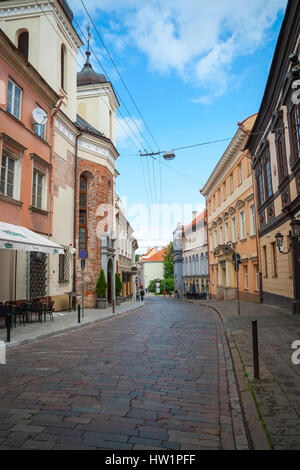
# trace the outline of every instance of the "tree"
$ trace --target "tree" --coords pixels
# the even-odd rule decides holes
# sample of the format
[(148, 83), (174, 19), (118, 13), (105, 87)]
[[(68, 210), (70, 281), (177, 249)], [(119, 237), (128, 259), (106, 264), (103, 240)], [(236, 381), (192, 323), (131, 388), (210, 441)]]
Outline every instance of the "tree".
[(116, 296), (120, 296), (122, 289), (122, 283), (121, 279), (120, 274), (117, 274), (116, 272), (115, 279), (115, 288)]
[(104, 271), (105, 270), (101, 269), (100, 274), (97, 281), (96, 287), (96, 291), (97, 297), (101, 298), (105, 298), (108, 285), (105, 276)]
[(172, 253), (172, 249), (173, 245), (172, 241), (168, 246), (166, 250), (164, 257), (163, 255), (164, 261), (163, 260), (164, 269), (164, 277), (165, 279), (169, 279), (174, 278), (174, 259)]

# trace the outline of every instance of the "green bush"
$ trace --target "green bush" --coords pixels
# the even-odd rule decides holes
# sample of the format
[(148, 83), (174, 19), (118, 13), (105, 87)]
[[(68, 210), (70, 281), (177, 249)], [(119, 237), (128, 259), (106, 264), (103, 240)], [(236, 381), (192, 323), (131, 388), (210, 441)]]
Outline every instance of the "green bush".
[(97, 297), (101, 298), (105, 298), (106, 296), (107, 289), (108, 285), (105, 276), (104, 271), (105, 270), (101, 269), (100, 274), (97, 281), (96, 287), (96, 291)]
[(115, 290), (116, 296), (120, 296), (122, 289), (122, 283), (121, 279), (120, 274), (117, 274), (116, 272), (115, 279)]
[[(174, 279), (172, 278), (168, 278), (170, 279), (162, 279), (160, 282), (160, 294), (162, 294), (165, 288), (167, 292), (171, 290), (172, 291), (174, 291)], [(156, 294), (156, 280), (153, 280), (149, 285), (149, 292)]]

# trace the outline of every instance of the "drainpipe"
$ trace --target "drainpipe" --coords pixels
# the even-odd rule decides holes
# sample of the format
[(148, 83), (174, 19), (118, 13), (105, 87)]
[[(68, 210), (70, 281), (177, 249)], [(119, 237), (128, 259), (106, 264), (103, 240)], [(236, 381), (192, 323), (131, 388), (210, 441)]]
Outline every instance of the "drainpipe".
[[(54, 154), (55, 132), (55, 116), (62, 105), (64, 96), (59, 94), (59, 100), (57, 104), (53, 107), (50, 113), (50, 118), (51, 116), (50, 123), (51, 121), (50, 130), (50, 153), (49, 181), (48, 206), (48, 239), (50, 239), (50, 230), (51, 222), (53, 222), (53, 210), (54, 188), (54, 181), (53, 177), (54, 171)], [(47, 287), (48, 293), (47, 297), (49, 298), (49, 287), (50, 269), (49, 256), (48, 254), (47, 273), (47, 280), (48, 278)], [(29, 295), (29, 286), (28, 288), (28, 297)]]
[[(78, 184), (77, 184), (78, 152), (78, 143), (79, 139), (82, 135), (82, 133), (80, 133), (76, 136), (75, 145), (75, 150), (74, 171), (74, 204), (73, 225), (73, 247), (76, 251), (76, 210), (77, 192), (77, 188)], [(75, 294), (76, 292), (76, 252), (74, 253), (73, 266), (73, 287), (72, 289)]]

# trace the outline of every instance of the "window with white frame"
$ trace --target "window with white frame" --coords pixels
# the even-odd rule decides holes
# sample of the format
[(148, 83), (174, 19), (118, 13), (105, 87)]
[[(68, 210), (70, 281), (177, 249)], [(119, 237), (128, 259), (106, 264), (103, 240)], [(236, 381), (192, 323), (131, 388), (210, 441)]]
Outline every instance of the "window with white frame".
[(249, 209), (250, 214), (250, 221), (251, 235), (255, 235), (256, 231), (256, 227), (255, 212), (255, 208), (254, 204), (252, 205), (251, 205)]
[(0, 191), (0, 193), (6, 196), (13, 198), (14, 196), (15, 173), (15, 159), (11, 158), (3, 152), (2, 156), (1, 167)]
[(33, 206), (37, 208), (42, 209), (43, 199), (44, 176), (41, 172), (36, 169), (34, 169), (33, 173), (32, 194), (32, 206)]
[(226, 244), (229, 240), (229, 226), (227, 221), (225, 224), (225, 242)]
[(243, 183), (242, 182), (242, 164), (241, 162), (238, 166), (239, 174), (239, 184)]
[(7, 111), (11, 114), (18, 119), (20, 119), (21, 111), (21, 100), (22, 92), (20, 88), (10, 79), (8, 81), (7, 106)]
[(243, 210), (240, 214), (240, 235), (241, 239), (245, 239), (246, 237), (245, 219), (245, 213)]
[(46, 124), (42, 124), (34, 123), (34, 130), (35, 134), (39, 136), (40, 137), (45, 140), (46, 130)]
[(236, 222), (236, 218), (234, 216), (232, 219), (232, 241), (235, 243), (237, 240)]

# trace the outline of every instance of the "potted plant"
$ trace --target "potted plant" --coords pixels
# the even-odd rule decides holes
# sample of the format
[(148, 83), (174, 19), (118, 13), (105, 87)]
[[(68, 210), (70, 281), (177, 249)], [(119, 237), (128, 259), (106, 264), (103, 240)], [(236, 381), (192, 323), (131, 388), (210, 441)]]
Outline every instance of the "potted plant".
[(106, 308), (107, 306), (107, 299), (106, 294), (108, 285), (105, 276), (104, 271), (105, 270), (101, 269), (99, 277), (97, 281), (96, 288), (96, 293), (97, 297), (96, 302), (96, 307), (102, 309)]
[(115, 285), (116, 301), (116, 305), (120, 305), (123, 299), (121, 295), (120, 296), (122, 289), (122, 283), (120, 275), (116, 273), (115, 278)]

